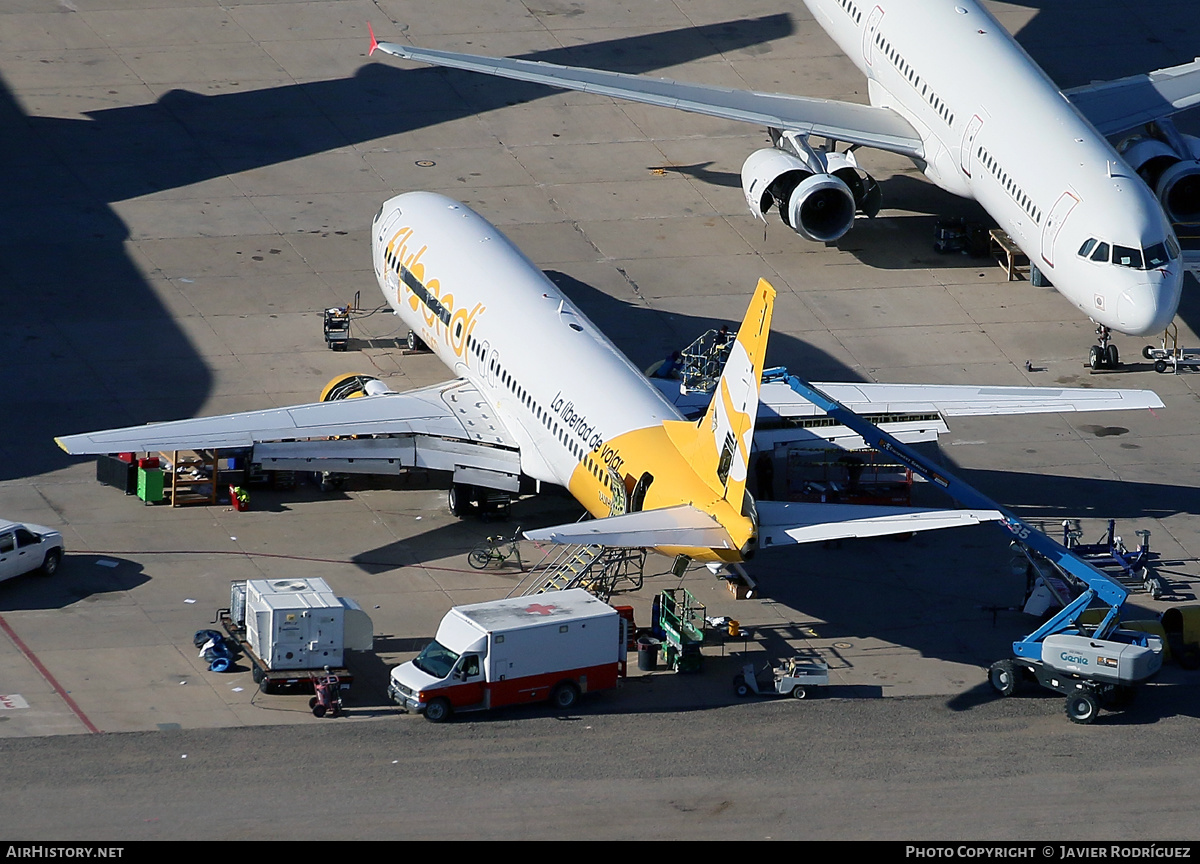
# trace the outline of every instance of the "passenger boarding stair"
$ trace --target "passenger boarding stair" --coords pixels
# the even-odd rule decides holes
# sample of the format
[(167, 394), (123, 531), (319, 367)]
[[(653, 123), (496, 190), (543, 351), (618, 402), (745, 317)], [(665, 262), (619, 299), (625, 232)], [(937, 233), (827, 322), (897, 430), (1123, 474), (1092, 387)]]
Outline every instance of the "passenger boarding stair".
[(561, 552), (550, 561), (538, 582), (527, 594), (538, 594), (550, 591), (557, 591), (580, 586), (579, 582), (590, 570), (603, 551), (602, 546), (571, 545), (563, 548)]
[(642, 584), (646, 550), (578, 544), (563, 547), (552, 546), (541, 563), (531, 568), (538, 578), (524, 594), (531, 595), (583, 587), (605, 603), (623, 582), (628, 582), (631, 590), (639, 590)]

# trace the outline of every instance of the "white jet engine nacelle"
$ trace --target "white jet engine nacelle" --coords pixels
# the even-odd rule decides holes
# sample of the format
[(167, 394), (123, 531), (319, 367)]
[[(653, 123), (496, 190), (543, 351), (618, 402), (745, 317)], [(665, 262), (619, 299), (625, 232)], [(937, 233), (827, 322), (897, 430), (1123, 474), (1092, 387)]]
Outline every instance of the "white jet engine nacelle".
[(742, 185), (748, 206), (755, 215), (762, 217), (775, 205), (784, 223), (806, 239), (818, 242), (832, 242), (842, 237), (852, 226), (857, 207), (854, 195), (845, 182), (832, 174), (814, 171), (802, 158), (778, 149), (771, 148), (757, 150), (746, 159), (741, 172)]
[(1120, 151), (1125, 159), (1153, 190), (1160, 201), (1169, 220), (1174, 223), (1191, 223), (1200, 221), (1200, 138), (1176, 133), (1172, 136), (1160, 138), (1140, 134), (1130, 138), (1121, 144)]

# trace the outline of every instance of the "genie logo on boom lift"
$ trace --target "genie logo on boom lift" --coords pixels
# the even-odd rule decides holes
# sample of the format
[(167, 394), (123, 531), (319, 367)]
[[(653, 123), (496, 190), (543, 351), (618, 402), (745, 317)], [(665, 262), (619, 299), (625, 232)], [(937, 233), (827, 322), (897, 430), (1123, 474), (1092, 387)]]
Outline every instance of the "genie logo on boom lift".
[(1060, 655), (1061, 659), (1069, 663), (1077, 664), (1083, 666), (1089, 665), (1089, 662), (1087, 658), (1070, 654), (1066, 652), (1062, 652)]

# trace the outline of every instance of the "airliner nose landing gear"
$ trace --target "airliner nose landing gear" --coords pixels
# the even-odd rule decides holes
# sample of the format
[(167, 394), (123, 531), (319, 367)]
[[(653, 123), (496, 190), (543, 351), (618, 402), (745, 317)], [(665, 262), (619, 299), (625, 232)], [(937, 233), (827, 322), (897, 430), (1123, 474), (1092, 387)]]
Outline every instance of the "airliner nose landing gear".
[(1088, 365), (1092, 370), (1115, 369), (1120, 366), (1119, 353), (1116, 345), (1111, 343), (1111, 330), (1107, 327), (1101, 324), (1096, 330), (1099, 344), (1090, 347)]

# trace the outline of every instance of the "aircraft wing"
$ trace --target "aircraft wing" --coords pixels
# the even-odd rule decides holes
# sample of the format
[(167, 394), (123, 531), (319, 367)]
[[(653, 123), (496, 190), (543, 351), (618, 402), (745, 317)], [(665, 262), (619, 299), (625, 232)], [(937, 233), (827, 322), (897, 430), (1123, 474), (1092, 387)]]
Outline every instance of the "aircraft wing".
[(516, 490), (520, 472), (519, 447), (476, 389), (461, 379), (404, 393), (385, 393), (341, 400), (91, 432), (57, 438), (60, 448), (73, 455), (254, 447), (254, 460), (269, 468), (354, 473), (389, 473), (403, 466), (456, 471), (456, 481)]
[(1081, 86), (1064, 92), (1079, 111), (1104, 135), (1112, 135), (1173, 114), (1200, 103), (1200, 57), (1191, 62), (1139, 75)]
[[(996, 510), (968, 510), (760, 501), (756, 504), (760, 521), (759, 542), (761, 548), (821, 541), (880, 536), (971, 525), (1002, 519), (1002, 515)], [(730, 548), (730, 538), (715, 518), (691, 505), (678, 506), (638, 512), (524, 532), (527, 539), (556, 543), (633, 547), (691, 547), (721, 549)]]
[(890, 109), (852, 103), (781, 94), (739, 90), (636, 75), (508, 58), (497, 58), (413, 47), (394, 43), (373, 43), (373, 48), (403, 59), (590, 93), (819, 136), (823, 136), (919, 158), (923, 155), (921, 138), (909, 123)]
[(602, 545), (633, 548), (672, 547), (688, 547), (722, 549), (731, 548), (732, 544), (728, 533), (714, 517), (691, 505), (679, 505), (671, 507), (637, 512), (523, 532), (527, 539), (562, 544)]
[[(1157, 394), (1149, 390), (1033, 387), (1013, 386), (912, 385), (864, 383), (813, 383), (816, 387), (858, 414), (938, 412), (945, 417), (1121, 410), (1164, 407)], [(803, 416), (823, 413), (782, 382), (768, 382), (763, 385), (759, 395), (763, 406), (782, 417)]]
[(759, 548), (832, 540), (880, 536), (971, 525), (1003, 519), (1002, 514), (995, 510), (934, 509), (843, 504), (820, 504), (797, 502), (757, 501), (756, 505), (759, 517)]
[[(817, 387), (858, 412), (903, 414), (938, 413), (945, 417), (1122, 410), (1162, 408), (1164, 404), (1154, 391), (1129, 389), (943, 385), (919, 385), (841, 382), (837, 383), (814, 383)], [(760, 390), (760, 415), (767, 419), (818, 416), (824, 414), (811, 403), (801, 398), (783, 382), (767, 380)], [(686, 416), (691, 416), (707, 405), (712, 395), (698, 392), (680, 393), (679, 380), (650, 377), (650, 381)]]

